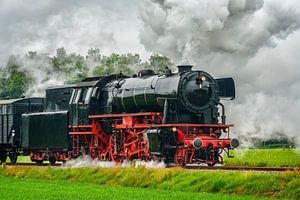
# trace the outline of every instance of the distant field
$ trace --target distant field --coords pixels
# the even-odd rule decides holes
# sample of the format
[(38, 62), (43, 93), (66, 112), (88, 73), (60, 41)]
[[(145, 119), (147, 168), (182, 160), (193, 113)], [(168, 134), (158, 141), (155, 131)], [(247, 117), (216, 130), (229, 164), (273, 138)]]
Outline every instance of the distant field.
[(165, 190), (149, 189), (115, 186), (101, 186), (93, 184), (86, 184), (63, 181), (47, 181), (39, 180), (17, 179), (9, 178), (0, 176), (0, 189), (1, 199), (9, 200), (12, 199), (23, 199), (30, 200), (45, 199), (43, 200), (52, 199), (66, 200), (79, 199), (83, 199), (94, 200), (92, 199), (103, 200), (111, 199), (118, 200), (132, 199), (141, 200), (171, 200), (175, 199), (178, 200), (182, 199), (199, 200), (203, 199), (216, 200), (266, 200), (271, 198), (263, 198), (247, 196), (233, 196), (221, 194), (198, 193), (192, 192), (185, 192)]
[(246, 150), (234, 150), (234, 153), (235, 157), (233, 158), (229, 158), (225, 155), (225, 165), (230, 166), (249, 166), (272, 167), (300, 167), (300, 150), (292, 149), (250, 149)]
[[(232, 195), (248, 195), (258, 197), (273, 197), (300, 200), (300, 172), (293, 171), (291, 172), (268, 174), (270, 173), (238, 172), (224, 172), (220, 171), (210, 172), (185, 170), (180, 168), (164, 169), (147, 169), (142, 167), (136, 168), (54, 168), (50, 167), (46, 168), (28, 167), (9, 167), (2, 169), (0, 167), (0, 176), (25, 181), (33, 179), (41, 181), (49, 180), (50, 181), (61, 181), (78, 182), (79, 185), (93, 184), (98, 185), (130, 187), (165, 190), (169, 190), (169, 193), (175, 193), (179, 191), (184, 192), (199, 193), (200, 196), (204, 193), (208, 193)], [(35, 189), (40, 190), (45, 187), (38, 187)], [(4, 186), (0, 183), (0, 187), (10, 187)], [(34, 187), (29, 185), (29, 188)], [(54, 191), (60, 191), (60, 189)]]

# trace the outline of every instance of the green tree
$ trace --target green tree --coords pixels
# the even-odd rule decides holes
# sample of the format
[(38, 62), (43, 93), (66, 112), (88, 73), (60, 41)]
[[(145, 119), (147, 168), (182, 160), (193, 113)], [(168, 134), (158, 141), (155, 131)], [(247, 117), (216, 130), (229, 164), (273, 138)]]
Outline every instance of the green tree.
[(56, 52), (56, 56), (53, 57), (52, 60), (53, 67), (56, 72), (63, 73), (66, 78), (66, 83), (74, 83), (79, 81), (86, 77), (87, 77), (88, 69), (86, 62), (86, 61), (82, 55), (73, 53), (68, 55), (66, 51), (63, 46), (62, 48), (58, 48)]
[(104, 75), (116, 73), (120, 73), (121, 72), (126, 75), (132, 75), (137, 67), (138, 69), (141, 64), (141, 60), (138, 54), (123, 54), (121, 55), (119, 54), (114, 53), (109, 56), (103, 56), (101, 60), (94, 69), (93, 71), (93, 75)]
[(87, 54), (86, 56), (86, 60), (91, 60), (95, 62), (100, 62), (101, 60), (101, 54), (99, 49), (97, 48), (93, 48), (89, 49)]
[(0, 86), (1, 87), (0, 94), (0, 98), (4, 99), (5, 98), (18, 98), (22, 97), (28, 88), (32, 80), (31, 76), (27, 73), (24, 71), (20, 70), (20, 65), (17, 61), (16, 57), (15, 56), (11, 56), (7, 64), (4, 68), (1, 69)]
[(167, 57), (163, 55), (155, 54), (150, 56), (149, 61), (146, 61), (143, 66), (147, 69), (152, 69), (157, 73), (162, 72), (160, 71), (165, 71), (166, 68), (173, 69), (174, 69), (174, 66), (168, 57)]

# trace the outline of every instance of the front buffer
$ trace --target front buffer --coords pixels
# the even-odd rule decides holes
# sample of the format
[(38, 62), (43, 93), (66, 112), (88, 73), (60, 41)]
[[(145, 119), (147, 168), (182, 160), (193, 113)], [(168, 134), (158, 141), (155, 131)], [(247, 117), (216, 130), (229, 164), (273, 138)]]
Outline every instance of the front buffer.
[[(181, 166), (189, 164), (206, 164), (209, 166), (213, 166), (216, 164), (223, 164), (223, 160), (222, 153), (225, 152), (230, 158), (230, 150), (238, 147), (240, 142), (236, 139), (231, 139), (229, 136), (229, 128), (233, 125), (198, 124), (200, 125), (190, 124), (187, 129), (192, 131), (182, 131), (183, 127), (178, 130), (178, 134), (182, 136), (181, 144), (177, 148), (175, 156), (175, 164)], [(221, 137), (221, 131), (225, 136)], [(206, 133), (202, 133), (205, 129)]]

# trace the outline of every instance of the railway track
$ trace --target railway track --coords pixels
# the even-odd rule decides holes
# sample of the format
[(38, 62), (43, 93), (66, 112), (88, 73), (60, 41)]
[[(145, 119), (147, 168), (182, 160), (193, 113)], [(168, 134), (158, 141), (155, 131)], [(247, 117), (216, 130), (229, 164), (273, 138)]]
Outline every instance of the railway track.
[(206, 166), (185, 166), (186, 169), (196, 170), (200, 170), (217, 171), (215, 170), (224, 171), (242, 171), (267, 172), (277, 172), (294, 171), (300, 171), (300, 167), (261, 167), (243, 166), (216, 166), (212, 167)]
[[(241, 166), (215, 166), (211, 167), (207, 166), (186, 166), (182, 169), (194, 170), (205, 171), (250, 171), (257, 172), (276, 172), (295, 171), (300, 171), (300, 167), (261, 167)], [(48, 163), (44, 163), (39, 165), (35, 163), (20, 163), (14, 164), (6, 163), (5, 165), (9, 167), (14, 167), (12, 166), (21, 167), (50, 167), (48, 166), (55, 167), (64, 167), (64, 165), (60, 163), (54, 164), (56, 165), (51, 165)], [(172, 168), (176, 166), (174, 166), (169, 166), (166, 168)], [(3, 163), (2, 166), (4, 166)]]
[(16, 167), (50, 167), (48, 166), (57, 167), (61, 166), (63, 165), (59, 163), (52, 165), (51, 165), (48, 163), (39, 164), (33, 163), (19, 163), (13, 164), (9, 163), (3, 164), (2, 162), (2, 168), (3, 166)]

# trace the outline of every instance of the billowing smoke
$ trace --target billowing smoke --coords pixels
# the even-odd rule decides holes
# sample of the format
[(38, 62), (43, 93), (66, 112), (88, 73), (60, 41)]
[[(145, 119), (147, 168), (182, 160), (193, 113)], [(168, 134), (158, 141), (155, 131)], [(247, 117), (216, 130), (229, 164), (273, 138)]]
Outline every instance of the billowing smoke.
[(44, 54), (40, 55), (37, 55), (33, 57), (30, 57), (26, 56), (22, 58), (20, 66), (20, 69), (27, 72), (32, 76), (33, 82), (30, 86), (28, 90), (26, 91), (25, 96), (34, 96), (36, 97), (45, 96), (45, 89), (52, 86), (63, 85), (65, 81), (65, 77), (64, 77), (60, 74), (54, 71), (51, 61), (48, 55)]
[[(30, 90), (24, 95), (29, 96), (43, 96), (45, 87), (62, 84), (66, 82), (67, 78), (58, 73), (54, 72), (49, 63), (49, 57), (54, 57), (56, 49), (63, 47), (70, 53), (85, 55), (90, 48), (97, 48), (101, 50), (101, 55), (107, 55), (111, 53), (132, 53), (144, 51), (143, 46), (139, 43), (137, 38), (138, 32), (138, 23), (137, 12), (140, 1), (134, 0), (112, 1), (112, 2), (93, 0), (88, 2), (80, 0), (70, 0), (60, 1), (58, 0), (37, 2), (33, 0), (29, 0), (25, 2), (17, 0), (0, 0), (0, 67), (4, 66), (10, 55), (18, 55), (21, 62), (21, 70), (25, 70), (33, 75), (34, 83)], [(29, 51), (35, 51), (39, 55), (30, 59), (22, 57)], [(44, 53), (50, 56), (39, 56)], [(89, 73), (93, 71), (90, 67)]]
[(88, 2), (81, 0), (67, 0), (61, 1), (57, 0), (47, 1), (42, 1), (28, 0), (25, 2), (17, 0), (1, 0), (0, 3), (0, 61), (4, 62), (7, 55), (16, 54), (23, 55), (29, 51), (36, 51), (39, 53), (46, 53), (55, 54), (55, 50), (60, 47), (64, 47), (69, 52), (74, 52), (84, 54), (91, 48), (100, 48), (102, 54), (118, 53), (139, 52), (143, 51), (143, 46), (139, 43), (137, 38), (138, 32), (138, 25), (137, 10), (142, 1), (136, 0), (108, 1), (91, 0)]
[(297, 131), (297, 122), (300, 111), (300, 94), (299, 90), (300, 84), (299, 78), (300, 72), (299, 60), (297, 55), (299, 51), (300, 39), (300, 2), (295, 0), (282, 1), (276, 0), (191, 0), (184, 1), (175, 0), (155, 0), (146, 2), (140, 13), (143, 24), (140, 33), (140, 40), (147, 50), (162, 53), (172, 58), (175, 63), (182, 64), (187, 63), (195, 65), (199, 68), (207, 71), (216, 77), (233, 76), (236, 82), (237, 90), (237, 99), (232, 103), (227, 103), (229, 106), (227, 111), (229, 121), (236, 125), (236, 132), (247, 147), (252, 142), (252, 138), (268, 139), (278, 135), (284, 134), (295, 139), (300, 146), (300, 136)]
[(165, 168), (166, 164), (162, 161), (161, 162), (157, 161), (153, 161), (147, 162), (139, 160), (130, 161), (126, 160), (125, 160), (121, 163), (117, 163), (113, 161), (101, 161), (97, 159), (92, 159), (90, 156), (87, 155), (80, 157), (70, 160), (63, 164), (64, 167), (71, 168), (93, 167), (98, 168), (113, 168), (117, 167), (126, 168), (135, 167), (135, 168), (139, 167), (152, 168)]

